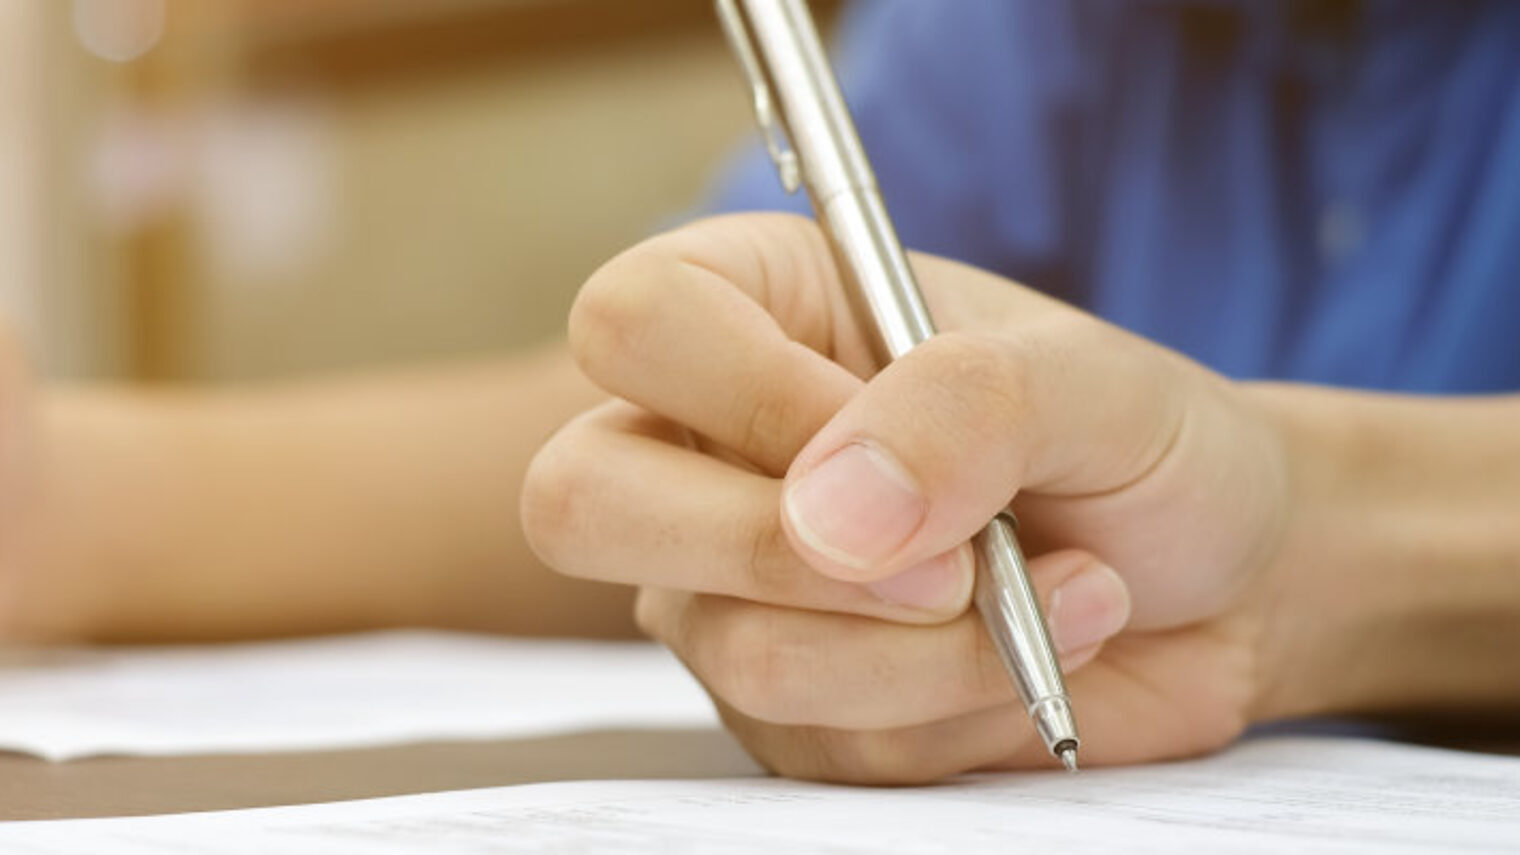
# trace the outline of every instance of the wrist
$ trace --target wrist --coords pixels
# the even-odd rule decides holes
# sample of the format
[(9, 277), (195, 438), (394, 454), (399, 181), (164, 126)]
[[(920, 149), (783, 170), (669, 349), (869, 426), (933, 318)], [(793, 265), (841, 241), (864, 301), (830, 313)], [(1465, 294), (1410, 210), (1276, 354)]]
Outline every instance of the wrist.
[(1520, 527), (1512, 522), (1520, 501), (1520, 440), (1515, 433), (1517, 403), (1502, 399), (1420, 399), (1285, 385), (1246, 386), (1280, 433), (1289, 470), (1290, 519), (1281, 551), (1268, 572), (1261, 642), (1260, 718), (1484, 708), (1520, 703), (1520, 659), (1509, 654), (1520, 644)]

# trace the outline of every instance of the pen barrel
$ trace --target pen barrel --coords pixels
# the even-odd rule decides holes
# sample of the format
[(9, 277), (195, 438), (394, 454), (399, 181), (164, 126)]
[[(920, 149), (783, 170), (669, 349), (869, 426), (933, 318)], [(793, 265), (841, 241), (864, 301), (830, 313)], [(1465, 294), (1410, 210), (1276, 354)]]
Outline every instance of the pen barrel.
[(858, 318), (873, 321), (862, 325), (871, 332), (874, 353), (879, 365), (888, 364), (935, 334), (934, 325), (879, 194), (853, 188), (815, 202), (815, 213), (827, 234), (838, 272)]
[(801, 162), (806, 165), (806, 178), (816, 198), (826, 198), (848, 188), (862, 189), (875, 187), (875, 178), (812, 17), (804, 0), (736, 0), (753, 35), (755, 47), (763, 59), (763, 71), (780, 109), (780, 119)]
[(975, 603), (1020, 697), (1047, 748), (1056, 755), (1063, 743), (1075, 748), (1079, 740), (1062, 676), (1038, 600), (1030, 582), (1024, 556), (1016, 538), (1016, 523), (1009, 513), (1001, 513), (974, 539), (978, 576), (975, 588)]
[(931, 337), (936, 329), (882, 199), (874, 175), (812, 19), (804, 0), (740, 0), (780, 109), (779, 118), (802, 165), (802, 176), (818, 219), (829, 240), (839, 274), (865, 327), (872, 331), (878, 364), (884, 365)]

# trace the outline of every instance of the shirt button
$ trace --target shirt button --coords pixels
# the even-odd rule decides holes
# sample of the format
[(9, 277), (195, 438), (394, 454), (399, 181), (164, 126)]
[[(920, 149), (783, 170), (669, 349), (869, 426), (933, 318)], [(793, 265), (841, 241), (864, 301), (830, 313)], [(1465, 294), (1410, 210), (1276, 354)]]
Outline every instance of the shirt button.
[(1346, 202), (1332, 202), (1323, 209), (1319, 217), (1317, 235), (1320, 252), (1324, 260), (1331, 262), (1340, 262), (1361, 248), (1366, 238), (1365, 218), (1358, 208)]

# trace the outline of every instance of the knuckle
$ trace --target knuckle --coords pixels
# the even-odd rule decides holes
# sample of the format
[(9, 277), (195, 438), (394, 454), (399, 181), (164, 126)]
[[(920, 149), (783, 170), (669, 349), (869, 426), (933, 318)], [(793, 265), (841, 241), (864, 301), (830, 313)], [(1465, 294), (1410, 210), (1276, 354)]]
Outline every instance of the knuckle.
[(642, 351), (653, 331), (657, 319), (656, 310), (661, 303), (656, 293), (678, 262), (652, 242), (646, 242), (617, 256), (595, 272), (581, 289), (569, 314), (568, 337), (573, 355), (583, 370), (595, 380), (603, 381)]
[(730, 611), (726, 619), (720, 620), (711, 630), (708, 642), (699, 645), (710, 683), (721, 696), (738, 711), (750, 717), (768, 721), (772, 720), (773, 698), (779, 687), (781, 667), (773, 650), (769, 622), (746, 615), (741, 611)]
[(774, 723), (799, 723), (807, 720), (815, 699), (811, 677), (818, 652), (780, 630), (768, 607), (742, 605), (726, 609), (724, 617), (708, 621), (709, 641), (698, 645), (706, 677), (717, 692), (738, 711), (751, 718)]
[(744, 396), (738, 400), (747, 410), (738, 421), (743, 425), (738, 436), (740, 453), (775, 474), (779, 463), (784, 465), (787, 457), (781, 450), (787, 439), (798, 431), (799, 417), (797, 403), (784, 389), (766, 388), (754, 397)]
[(815, 400), (799, 393), (798, 378), (808, 376), (807, 363), (817, 359), (817, 354), (797, 342), (787, 342), (775, 370), (753, 380), (756, 387), (748, 394), (736, 396), (735, 404), (742, 409), (729, 420), (740, 427), (735, 438), (739, 452), (774, 476), (784, 473), (796, 453), (833, 413), (832, 408), (820, 407)]
[(529, 546), (547, 565), (562, 573), (576, 576), (575, 548), (586, 528), (585, 507), (596, 483), (595, 475), (586, 464), (589, 456), (576, 452), (579, 445), (577, 428), (570, 426), (550, 440), (533, 458), (525, 475), (520, 500), (521, 525)]
[(800, 580), (788, 541), (778, 519), (773, 515), (747, 524), (744, 537), (748, 544), (748, 553), (744, 570), (748, 582), (747, 587), (752, 598), (762, 602), (782, 604), (795, 603), (799, 598)]
[(1011, 342), (1006, 337), (974, 332), (957, 332), (937, 337), (936, 372), (943, 380), (943, 387), (960, 400), (969, 402), (985, 415), (989, 409), (1005, 418), (1019, 414), (1029, 397), (1030, 376), (1029, 360), (1020, 358), (1021, 345)]
[(938, 776), (933, 759), (925, 743), (913, 729), (870, 731), (829, 730), (814, 728), (806, 735), (810, 750), (799, 753), (808, 759), (813, 767), (808, 777), (856, 785), (895, 786), (927, 783)]

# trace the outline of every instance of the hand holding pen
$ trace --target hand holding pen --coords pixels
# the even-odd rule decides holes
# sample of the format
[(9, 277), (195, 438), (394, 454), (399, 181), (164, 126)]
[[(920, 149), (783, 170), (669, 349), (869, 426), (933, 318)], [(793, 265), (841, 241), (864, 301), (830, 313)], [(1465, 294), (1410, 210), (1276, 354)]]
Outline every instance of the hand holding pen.
[(1279, 593), (1273, 559), (1286, 515), (1277, 438), (1234, 387), (1184, 359), (998, 276), (930, 256), (914, 256), (911, 266), (940, 331), (882, 368), (877, 322), (855, 310), (836, 247), (814, 221), (788, 215), (751, 213), (702, 221), (646, 242), (608, 263), (587, 282), (571, 315), (570, 342), (582, 370), (615, 399), (568, 425), (542, 450), (527, 478), (524, 521), (535, 548), (551, 565), (573, 576), (640, 586), (637, 620), (648, 633), (672, 648), (709, 689), (733, 732), (770, 769), (801, 777), (880, 783), (920, 782), (971, 769), (1052, 766), (1051, 747), (1038, 731), (980, 614), (970, 610), (975, 569), (970, 541), (1016, 497), (1020, 537), (1031, 549), (1026, 574), (1082, 722), (1082, 763), (1102, 765), (1193, 754), (1228, 743), (1254, 716), (1272, 712), (1263, 689), (1293, 684), (1279, 662), (1266, 662), (1269, 595)]

